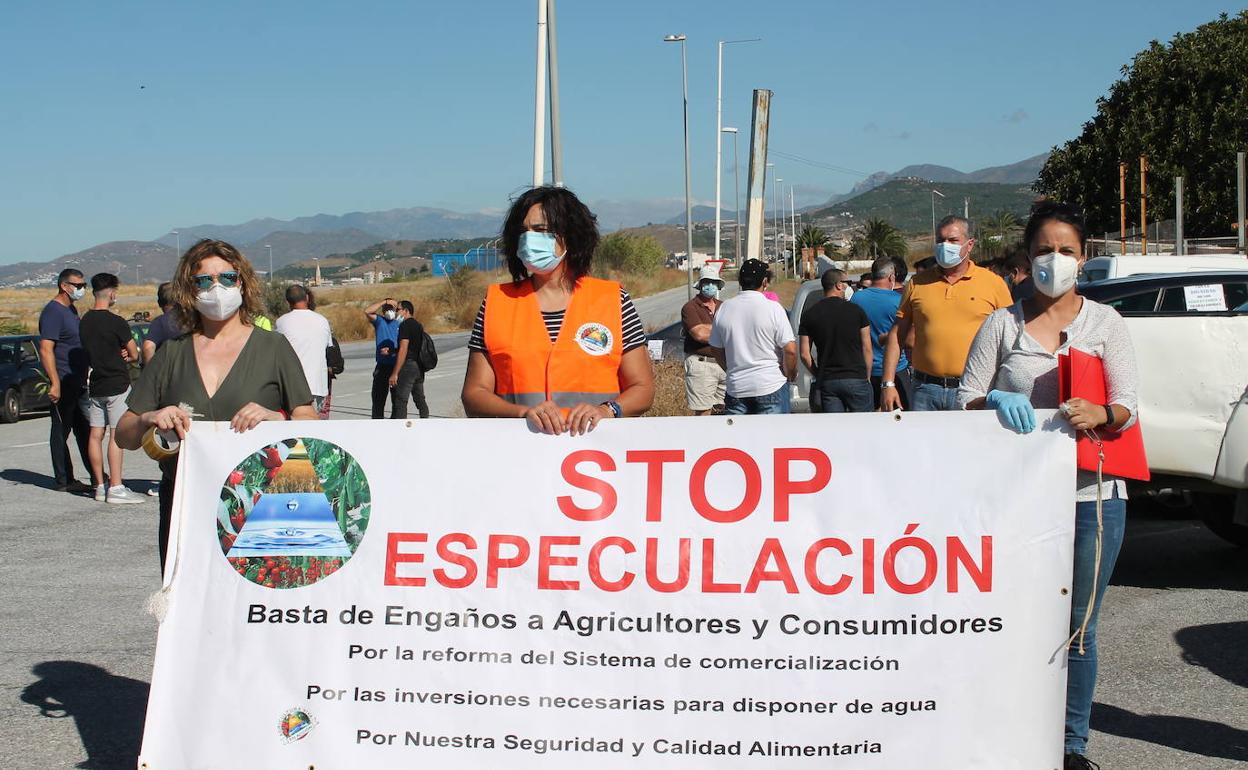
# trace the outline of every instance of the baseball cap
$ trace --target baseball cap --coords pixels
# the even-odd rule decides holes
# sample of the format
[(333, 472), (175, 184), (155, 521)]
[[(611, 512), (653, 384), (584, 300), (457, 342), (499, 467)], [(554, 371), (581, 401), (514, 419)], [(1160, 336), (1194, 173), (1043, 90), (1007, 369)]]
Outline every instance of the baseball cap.
[(748, 282), (756, 281), (760, 281), (764, 278), (770, 278), (771, 272), (767, 264), (760, 260), (751, 258), (744, 261), (739, 272), (739, 278), (744, 279)]

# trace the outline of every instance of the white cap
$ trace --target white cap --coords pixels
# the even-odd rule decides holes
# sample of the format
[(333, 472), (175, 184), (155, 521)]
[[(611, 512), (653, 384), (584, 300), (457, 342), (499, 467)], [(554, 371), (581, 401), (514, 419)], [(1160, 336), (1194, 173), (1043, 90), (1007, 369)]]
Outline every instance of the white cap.
[(711, 280), (717, 282), (721, 288), (725, 285), (725, 281), (720, 277), (721, 267), (721, 263), (717, 262), (707, 262), (700, 268), (699, 283), (703, 280)]

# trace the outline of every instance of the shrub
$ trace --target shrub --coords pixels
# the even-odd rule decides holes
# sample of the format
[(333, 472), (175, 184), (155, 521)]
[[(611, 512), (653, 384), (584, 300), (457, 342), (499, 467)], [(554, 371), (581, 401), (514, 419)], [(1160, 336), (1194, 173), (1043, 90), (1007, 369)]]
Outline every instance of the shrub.
[(616, 232), (608, 235), (602, 239), (595, 255), (595, 265), (601, 270), (618, 270), (629, 273), (642, 274), (653, 272), (662, 266), (666, 257), (666, 253), (661, 245), (652, 236), (642, 236)]
[(10, 318), (0, 319), (0, 335), (22, 335), (27, 333), (26, 325), (18, 319)]
[(469, 266), (459, 266), (449, 271), (445, 283), (434, 293), (434, 300), (441, 307), (443, 314), (447, 319), (461, 328), (471, 328), (485, 291), (478, 273)]

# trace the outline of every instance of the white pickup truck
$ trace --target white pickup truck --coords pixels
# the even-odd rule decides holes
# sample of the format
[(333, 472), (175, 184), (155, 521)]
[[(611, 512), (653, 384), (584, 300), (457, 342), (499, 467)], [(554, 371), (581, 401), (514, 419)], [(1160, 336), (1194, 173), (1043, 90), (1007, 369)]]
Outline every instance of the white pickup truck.
[(1153, 478), (1147, 487), (1178, 494), (1190, 500), (1211, 530), (1229, 541), (1248, 548), (1248, 269), (1147, 275), (1083, 284), (1081, 294), (1119, 310), (1132, 337), (1140, 375), (1139, 409), (1146, 452)]

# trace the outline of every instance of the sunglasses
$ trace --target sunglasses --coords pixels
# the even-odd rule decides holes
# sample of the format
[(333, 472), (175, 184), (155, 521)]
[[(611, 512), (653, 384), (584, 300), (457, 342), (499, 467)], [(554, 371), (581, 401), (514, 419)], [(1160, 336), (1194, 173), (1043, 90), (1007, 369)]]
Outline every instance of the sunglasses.
[(66, 281), (65, 284), (69, 285), (75, 289), (81, 289), (86, 287), (87, 283), (78, 283)]
[(192, 279), (198, 290), (206, 291), (212, 288), (215, 282), (226, 288), (231, 288), (237, 286), (239, 281), (239, 273), (236, 271), (226, 271), (214, 276), (207, 274), (198, 274), (193, 276)]

